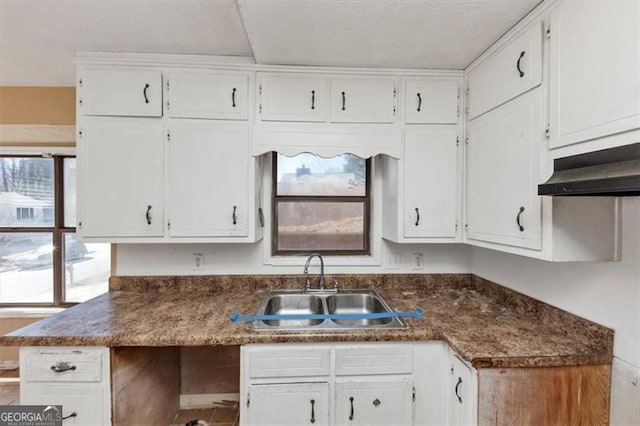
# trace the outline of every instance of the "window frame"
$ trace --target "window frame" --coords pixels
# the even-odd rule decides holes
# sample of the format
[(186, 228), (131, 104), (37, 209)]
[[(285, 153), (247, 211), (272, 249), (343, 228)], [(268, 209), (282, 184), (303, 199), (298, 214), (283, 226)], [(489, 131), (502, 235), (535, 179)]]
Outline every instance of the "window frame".
[(79, 303), (65, 301), (65, 293), (66, 289), (65, 282), (64, 253), (65, 242), (64, 238), (66, 234), (76, 233), (76, 227), (64, 226), (64, 159), (69, 158), (76, 158), (76, 155), (66, 154), (56, 154), (49, 156), (26, 154), (0, 154), (0, 159), (5, 158), (52, 158), (54, 167), (54, 223), (52, 227), (10, 227), (0, 226), (0, 233), (36, 233), (51, 234), (53, 249), (52, 257), (53, 291), (53, 303), (45, 303), (11, 302), (13, 303), (0, 302), (0, 307), (51, 307), (62, 308), (74, 306)]
[[(278, 152), (272, 152), (272, 160), (271, 217), (271, 256), (305, 256), (311, 253), (318, 253), (324, 256), (371, 256), (371, 186), (372, 182), (371, 163), (371, 158), (365, 158), (365, 195), (361, 196), (293, 195), (278, 195), (277, 184)], [(364, 221), (363, 228), (364, 245), (363, 249), (353, 250), (344, 249), (340, 250), (325, 250), (318, 249), (296, 250), (282, 250), (278, 249), (278, 207), (279, 202), (354, 202), (363, 203), (364, 209), (363, 217)]]

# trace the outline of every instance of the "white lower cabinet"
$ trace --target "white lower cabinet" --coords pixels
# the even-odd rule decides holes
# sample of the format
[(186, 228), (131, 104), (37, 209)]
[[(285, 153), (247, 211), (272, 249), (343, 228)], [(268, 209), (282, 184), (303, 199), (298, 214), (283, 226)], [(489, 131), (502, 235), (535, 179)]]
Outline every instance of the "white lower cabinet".
[(444, 342), (425, 342), (383, 343), (265, 344), (244, 345), (241, 350), (241, 369), (240, 420), (242, 425), (324, 424), (343, 425), (433, 425), (446, 423), (447, 414), (446, 393), (442, 391), (448, 384), (448, 353)]
[(477, 370), (457, 356), (453, 351), (449, 351), (450, 373), (450, 378), (447, 390), (448, 394), (448, 405), (447, 409), (448, 413), (448, 424), (453, 425), (466, 425), (477, 424), (477, 407), (478, 399), (477, 376)]
[(22, 347), (20, 351), (20, 369), (21, 373), (20, 394), (20, 404), (25, 405), (61, 405), (64, 425), (111, 425), (109, 354), (108, 348), (98, 347)]
[(335, 383), (335, 424), (354, 425), (412, 425), (412, 404), (413, 383), (412, 378), (376, 380), (368, 377), (360, 379), (341, 379)]
[(248, 416), (251, 425), (300, 425), (311, 424), (320, 426), (329, 424), (329, 385), (326, 381), (318, 383), (257, 384), (249, 386)]

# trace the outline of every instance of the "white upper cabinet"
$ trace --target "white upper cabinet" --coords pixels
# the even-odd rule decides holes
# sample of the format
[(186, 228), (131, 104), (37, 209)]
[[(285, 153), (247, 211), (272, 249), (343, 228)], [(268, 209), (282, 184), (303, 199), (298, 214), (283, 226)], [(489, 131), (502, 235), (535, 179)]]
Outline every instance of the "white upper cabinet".
[(81, 128), (82, 136), (78, 142), (78, 201), (79, 206), (78, 225), (79, 234), (83, 237), (161, 237), (163, 233), (163, 141), (163, 126), (161, 120), (125, 118), (85, 117)]
[(409, 238), (420, 237), (455, 238), (457, 233), (456, 224), (459, 193), (458, 188), (458, 161), (457, 126), (430, 126), (426, 128), (410, 129), (405, 130), (404, 163), (404, 197), (403, 210), (404, 236)]
[(533, 249), (541, 249), (541, 203), (537, 191), (539, 176), (540, 147), (543, 141), (542, 116), (542, 90), (534, 90), (492, 111), (468, 124), (467, 167), (467, 237), (471, 239)]
[(249, 75), (241, 72), (228, 73), (211, 71), (178, 71), (169, 73), (167, 86), (169, 99), (167, 105), (169, 118), (187, 118), (248, 120), (248, 95)]
[(328, 78), (309, 76), (301, 74), (264, 73), (258, 75), (259, 95), (259, 116), (262, 121), (323, 122), (327, 121), (328, 109)]
[(635, 129), (640, 127), (640, 3), (636, 1), (619, 2), (564, 2), (551, 13), (550, 62), (550, 147), (555, 148)]
[(170, 136), (168, 173), (169, 191), (168, 216), (170, 237), (199, 237), (248, 236), (249, 175), (249, 131), (247, 125), (210, 122), (199, 120), (181, 120), (170, 123), (168, 129)]
[(331, 104), (330, 115), (330, 121), (336, 123), (394, 123), (396, 113), (397, 79), (393, 77), (363, 76), (352, 77), (332, 78), (330, 84), (330, 100)]
[(458, 120), (459, 110), (458, 101), (460, 80), (456, 78), (436, 78), (408, 77), (403, 79), (404, 87), (404, 122), (408, 124), (455, 124)]
[(539, 85), (542, 80), (542, 43), (543, 37), (542, 24), (538, 23), (511, 41), (470, 72), (468, 78), (468, 119), (472, 119)]
[(129, 68), (105, 67), (89, 67), (83, 69), (79, 72), (78, 89), (78, 112), (82, 115), (121, 116), (156, 117), (162, 116), (162, 75), (160, 71), (156, 70)]

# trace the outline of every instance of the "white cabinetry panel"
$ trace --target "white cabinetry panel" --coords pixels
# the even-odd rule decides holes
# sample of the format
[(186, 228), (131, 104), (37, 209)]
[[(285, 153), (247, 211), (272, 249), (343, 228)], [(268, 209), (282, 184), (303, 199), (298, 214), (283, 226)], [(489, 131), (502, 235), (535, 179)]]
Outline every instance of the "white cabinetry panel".
[(158, 117), (162, 116), (162, 73), (157, 70), (109, 67), (93, 67), (84, 69), (79, 73), (78, 92), (79, 112), (84, 115), (122, 116), (137, 116)]
[(170, 223), (169, 235), (173, 237), (195, 237), (244, 236), (248, 235), (249, 175), (249, 133), (248, 126), (239, 124), (224, 124), (191, 120), (172, 122), (169, 126), (169, 204), (168, 219)]
[(78, 226), (80, 235), (84, 237), (150, 237), (163, 235), (163, 126), (160, 120), (146, 119), (84, 117), (81, 129), (82, 135), (78, 144), (78, 181), (79, 207)]
[(320, 426), (329, 424), (329, 383), (289, 383), (287, 384), (255, 384), (250, 386), (250, 396), (248, 412), (249, 421), (243, 424), (255, 426), (263, 425), (267, 426), (282, 425), (304, 425), (311, 424)]
[(468, 101), (468, 118), (472, 119), (539, 85), (542, 80), (542, 24), (538, 23), (514, 39), (488, 59), (470, 72), (468, 79), (469, 96)]
[(468, 238), (478, 240), (534, 249), (541, 249), (541, 203), (537, 191), (539, 176), (540, 146), (543, 139), (543, 128), (541, 124), (542, 94), (539, 89), (518, 98), (473, 121), (468, 124), (467, 169), (467, 210)]
[(397, 79), (393, 77), (358, 76), (349, 78), (335, 78), (331, 80), (331, 106), (330, 121), (336, 123), (393, 123), (395, 119), (397, 84)]
[(636, 1), (617, 2), (565, 2), (551, 13), (550, 115), (550, 147), (555, 148), (635, 129), (640, 127), (640, 3)]
[(361, 425), (412, 425), (412, 379), (394, 379), (375, 381), (365, 378), (358, 378), (347, 381), (340, 381), (335, 384), (335, 396), (336, 424)]
[(302, 75), (274, 73), (259, 74), (260, 116), (261, 121), (325, 122), (327, 118), (328, 106), (327, 92), (328, 86), (328, 78)]
[(248, 120), (248, 89), (249, 75), (239, 72), (228, 73), (209, 71), (177, 71), (169, 74), (168, 95), (169, 93), (168, 115), (173, 118), (233, 119), (238, 120)]
[(410, 124), (457, 124), (459, 111), (458, 106), (459, 84), (459, 79), (455, 78), (431, 78), (409, 77), (404, 79), (404, 95), (405, 123)]

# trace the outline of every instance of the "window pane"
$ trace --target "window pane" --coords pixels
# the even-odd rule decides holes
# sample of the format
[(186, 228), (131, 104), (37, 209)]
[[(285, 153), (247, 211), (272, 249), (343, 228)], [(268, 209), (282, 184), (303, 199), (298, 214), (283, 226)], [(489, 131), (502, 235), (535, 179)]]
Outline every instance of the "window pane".
[(5, 157), (0, 159), (0, 226), (11, 227), (49, 227), (54, 225), (54, 164), (52, 158), (25, 158)]
[(53, 303), (53, 254), (52, 235), (47, 233), (0, 233), (0, 303)]
[(63, 190), (64, 194), (64, 226), (69, 227), (76, 227), (76, 158), (64, 158), (63, 163), (63, 174), (64, 186)]
[(108, 291), (108, 279), (110, 272), (110, 244), (83, 243), (76, 240), (76, 235), (72, 233), (64, 234), (64, 245), (66, 302), (82, 302)]
[(326, 159), (306, 152), (293, 157), (288, 157), (281, 154), (277, 155), (277, 195), (340, 196), (366, 196), (366, 160), (351, 154), (346, 154)]
[(295, 251), (334, 250), (364, 250), (364, 223), (365, 206), (364, 202), (328, 202), (301, 201), (297, 202), (279, 202), (277, 206), (278, 222), (278, 250)]

